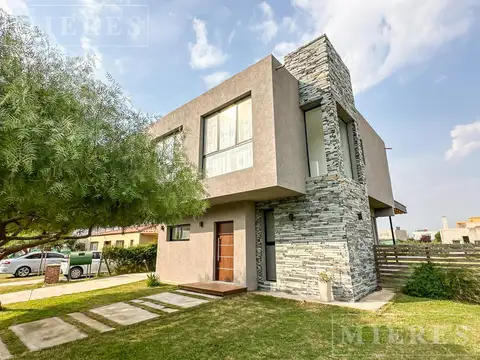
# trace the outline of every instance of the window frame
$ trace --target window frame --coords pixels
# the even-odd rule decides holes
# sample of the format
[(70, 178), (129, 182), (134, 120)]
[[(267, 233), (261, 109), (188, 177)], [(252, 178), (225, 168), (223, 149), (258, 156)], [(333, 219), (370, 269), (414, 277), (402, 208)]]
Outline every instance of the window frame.
[[(115, 240), (115, 245), (113, 246), (118, 247), (124, 248), (125, 247), (125, 243), (124, 240)], [(121, 246), (118, 244), (121, 243)]]
[[(99, 242), (97, 241), (92, 241), (94, 242), (90, 242), (89, 247), (89, 251), (98, 251)], [(96, 249), (92, 249), (92, 244), (95, 244), (96, 245)]]
[[(169, 242), (186, 241), (190, 241), (190, 238), (191, 224), (179, 224), (175, 225), (172, 225), (168, 226), (168, 230), (167, 237), (168, 235), (167, 241)], [(184, 227), (188, 227), (189, 229), (189, 237), (184, 239), (184, 238), (181, 237), (180, 239), (173, 239), (172, 237), (174, 227), (175, 228), (182, 228), (181, 233), (183, 237), (183, 229)]]
[[(208, 158), (234, 149), (253, 142), (253, 103), (251, 94), (250, 93), (234, 101), (226, 104), (219, 109), (209, 114), (202, 117), (202, 133), (201, 150), (202, 154), (201, 158), (202, 160), (201, 169), (204, 177), (208, 178), (206, 170), (206, 159)], [(220, 113), (232, 106), (235, 106), (235, 145), (220, 149)], [(251, 119), (251, 135), (250, 139), (239, 142), (239, 108), (238, 104), (239, 104), (250, 99)], [(206, 126), (207, 119), (213, 118), (212, 117), (216, 118), (216, 150), (207, 154), (205, 152), (207, 131)], [(215, 175), (209, 177), (214, 177), (236, 172), (233, 171)], [(252, 147), (252, 165), (253, 163), (253, 145)], [(239, 171), (247, 169), (247, 168), (236, 170)]]
[[(342, 154), (343, 162), (343, 171), (345, 176), (353, 180), (358, 180), (358, 165), (356, 159), (354, 139), (353, 130), (353, 120), (345, 120), (345, 117), (339, 115), (337, 116), (338, 120), (340, 145)], [(351, 177), (347, 174), (346, 170), (344, 152), (343, 146), (341, 124), (342, 121), (345, 125), (346, 131), (346, 139), (349, 157), (350, 159), (350, 164), (352, 176)]]

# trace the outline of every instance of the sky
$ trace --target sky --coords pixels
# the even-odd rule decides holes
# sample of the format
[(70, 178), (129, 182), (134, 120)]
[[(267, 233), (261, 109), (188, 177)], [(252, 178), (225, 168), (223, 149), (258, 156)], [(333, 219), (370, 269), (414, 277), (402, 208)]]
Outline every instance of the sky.
[[(427, 228), (434, 230), (441, 227), (441, 216), (447, 216), (450, 225), (480, 213), (480, 0), (271, 0), (265, 1), (197, 0), (0, 0), (0, 8), (16, 15), (24, 15), (50, 35), (53, 42), (68, 54), (95, 57), (96, 73), (100, 79), (108, 72), (119, 82), (136, 107), (150, 113), (164, 115), (271, 53), (280, 60), (290, 51), (322, 34), (326, 33), (350, 70), (355, 93), (356, 106), (386, 143), (395, 199), (408, 206), (408, 214), (394, 217), (394, 224), (410, 231)], [(387, 222), (383, 218), (378, 228), (386, 228)]]

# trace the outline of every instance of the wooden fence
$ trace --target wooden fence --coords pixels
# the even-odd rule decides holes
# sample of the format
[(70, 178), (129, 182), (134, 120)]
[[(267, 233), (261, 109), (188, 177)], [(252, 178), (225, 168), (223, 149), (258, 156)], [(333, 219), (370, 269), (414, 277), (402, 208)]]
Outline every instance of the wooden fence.
[(476, 268), (480, 269), (480, 246), (475, 246), (468, 244), (455, 244), (451, 245), (443, 244), (425, 244), (420, 245), (412, 244), (406, 245), (374, 245), (377, 276), (379, 280), (380, 286), (398, 288), (404, 286), (407, 280), (415, 267), (422, 263), (430, 262), (442, 267), (463, 267)]

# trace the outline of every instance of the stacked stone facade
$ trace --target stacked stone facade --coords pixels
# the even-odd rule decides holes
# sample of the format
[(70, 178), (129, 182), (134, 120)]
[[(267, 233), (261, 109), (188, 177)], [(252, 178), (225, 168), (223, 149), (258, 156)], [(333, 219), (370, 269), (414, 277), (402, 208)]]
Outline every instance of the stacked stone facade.
[[(358, 113), (355, 107), (350, 75), (348, 70), (325, 35), (285, 56), (285, 68), (299, 80), (300, 105), (304, 110), (318, 106), (322, 108), (328, 175), (307, 179), (306, 194), (302, 196), (256, 203), (256, 239), (257, 275), (259, 288), (288, 292), (310, 296), (319, 296), (319, 272), (325, 271), (332, 277), (334, 296), (338, 300), (355, 301), (375, 290), (377, 282), (374, 264), (372, 229), (366, 183), (366, 175), (358, 126), (355, 119)], [(263, 213), (267, 209), (274, 209), (277, 281), (271, 283), (265, 280), (265, 251)], [(339, 116), (350, 123), (356, 162), (354, 179), (347, 177), (344, 171), (340, 139)]]

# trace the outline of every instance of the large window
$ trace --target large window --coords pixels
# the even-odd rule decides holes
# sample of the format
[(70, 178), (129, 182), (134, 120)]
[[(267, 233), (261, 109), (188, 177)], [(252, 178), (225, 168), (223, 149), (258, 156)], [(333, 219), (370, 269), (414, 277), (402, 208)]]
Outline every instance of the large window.
[(347, 124), (343, 119), (339, 118), (340, 136), (341, 145), (343, 158), (344, 168), (345, 173), (349, 178), (354, 178), (354, 173), (353, 164), (355, 163), (352, 142), (353, 144), (353, 140), (351, 134), (351, 124)]
[(175, 151), (181, 143), (181, 131), (175, 131), (175, 132), (163, 137), (158, 140), (157, 147), (157, 151), (159, 155), (167, 165), (172, 165), (175, 154)]
[(203, 151), (204, 155), (204, 170), (207, 177), (212, 177), (248, 168), (253, 166), (252, 127), (252, 113), (251, 98), (249, 97), (229, 106), (214, 114), (209, 116), (204, 119), (204, 147)]
[(90, 245), (89, 249), (90, 251), (94, 251), (98, 250), (98, 242), (91, 242)]
[(123, 248), (124, 246), (124, 240), (116, 240), (115, 245), (115, 247), (119, 247)]
[(171, 226), (169, 229), (169, 241), (185, 241), (189, 240), (190, 236), (190, 224), (184, 224), (186, 225), (181, 225)]
[(307, 136), (308, 154), (309, 168), (311, 177), (316, 177), (327, 174), (327, 165), (325, 149), (325, 145), (323, 125), (322, 115), (322, 111), (319, 107), (305, 112), (305, 119)]

